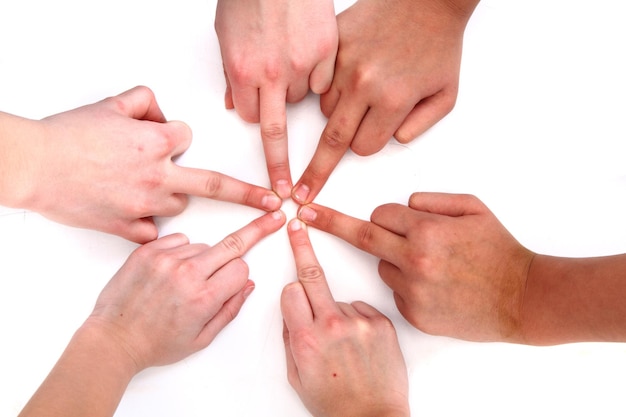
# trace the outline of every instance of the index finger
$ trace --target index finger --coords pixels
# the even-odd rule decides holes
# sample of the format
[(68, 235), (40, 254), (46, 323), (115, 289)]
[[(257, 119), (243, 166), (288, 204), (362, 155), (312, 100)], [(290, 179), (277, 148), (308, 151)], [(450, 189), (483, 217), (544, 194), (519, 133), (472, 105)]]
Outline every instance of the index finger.
[(289, 224), (288, 228), (289, 238), (294, 257), (299, 282), (303, 287), (310, 304), (312, 312), (314, 317), (322, 315), (327, 312), (336, 311), (337, 307), (334, 299), (328, 286), (324, 273), (315, 255), (306, 229), (300, 220), (294, 219)]
[(306, 204), (312, 201), (320, 191), (339, 162), (350, 146), (361, 122), (368, 109), (367, 105), (359, 105), (348, 100), (344, 100), (340, 98), (334, 111), (331, 115), (328, 123), (323, 131), (317, 148), (309, 164), (294, 189), (292, 196), (299, 204)]
[(285, 215), (280, 211), (268, 213), (253, 221), (242, 228), (226, 237), (216, 245), (206, 250), (201, 256), (205, 267), (204, 270), (208, 277), (212, 275), (218, 270), (232, 260), (241, 257), (263, 238), (276, 231), (285, 223)]
[(286, 88), (282, 88), (277, 86), (273, 86), (259, 89), (259, 95), (260, 129), (268, 173), (273, 190), (282, 198), (288, 198), (291, 192), (292, 183), (288, 155), (288, 140), (286, 114)]
[(241, 181), (226, 175), (217, 172), (201, 169), (176, 166), (170, 178), (170, 185), (172, 193), (176, 194), (180, 193), (240, 204), (268, 211), (278, 210), (282, 204), (282, 200), (271, 190)]
[(338, 237), (356, 247), (377, 257), (385, 260), (394, 264), (401, 258), (405, 241), (404, 237), (374, 223), (361, 220), (323, 206), (312, 203), (300, 208), (298, 212), (298, 217), (307, 224)]

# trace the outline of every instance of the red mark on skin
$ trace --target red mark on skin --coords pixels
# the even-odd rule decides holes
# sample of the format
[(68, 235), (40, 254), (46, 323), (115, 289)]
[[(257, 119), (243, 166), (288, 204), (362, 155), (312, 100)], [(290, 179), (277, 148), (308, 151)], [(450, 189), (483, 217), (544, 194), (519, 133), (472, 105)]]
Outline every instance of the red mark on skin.
[(333, 377), (336, 378), (337, 376), (337, 374), (335, 373), (333, 373)]

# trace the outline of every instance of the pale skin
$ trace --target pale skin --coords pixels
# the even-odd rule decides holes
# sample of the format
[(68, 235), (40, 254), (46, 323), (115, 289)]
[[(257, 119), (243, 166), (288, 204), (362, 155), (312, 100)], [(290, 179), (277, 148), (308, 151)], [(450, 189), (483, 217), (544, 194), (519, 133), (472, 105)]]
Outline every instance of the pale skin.
[(307, 224), (332, 234), (381, 259), (378, 272), (383, 280), (393, 291), (396, 304), (403, 316), (415, 327), (430, 334), (442, 335), (475, 341), (501, 341), (537, 345), (545, 345), (589, 341), (626, 342), (626, 254), (589, 258), (554, 257), (535, 253), (521, 245), (505, 228), (485, 205), (474, 196), (433, 193), (415, 193), (410, 198), (408, 205), (388, 204), (375, 209), (369, 221), (357, 219), (323, 206), (312, 204), (301, 207), (298, 216)]
[(261, 239), (279, 229), (285, 222), (284, 213), (274, 212), (263, 216), (229, 236), (213, 247), (203, 244), (193, 244), (182, 234), (170, 235), (148, 243), (134, 251), (122, 267), (101, 292), (92, 313), (78, 330), (53, 369), (22, 411), (20, 417), (36, 416), (41, 417), (109, 417), (113, 415), (130, 381), (138, 372), (149, 367), (174, 363), (208, 346), (222, 329), (236, 317), (247, 297), (254, 288), (254, 283), (248, 279), (248, 267), (240, 257)]
[(479, 0), (358, 0), (354, 5), (338, 15), (339, 46), (334, 77), (329, 91), (321, 96), (321, 110), (330, 119), (322, 133), (313, 158), (293, 189), (292, 196), (299, 204), (309, 203), (316, 197), (345, 153), (349, 148), (358, 155), (371, 155), (379, 151), (394, 137), (401, 143), (408, 143), (431, 127), (453, 109), (457, 97), (463, 37), (466, 25)]
[(278, 210), (283, 201), (271, 190), (243, 182), (216, 172), (179, 166), (172, 160), (189, 148), (192, 137), (191, 129), (182, 122), (166, 120), (157, 103), (153, 92), (145, 87), (136, 87), (117, 96), (37, 121), (0, 112), (0, 205), (31, 210), (64, 224), (111, 233), (139, 243), (151, 241), (159, 235), (152, 216), (173, 216), (183, 211), (190, 195), (228, 201), (270, 211)]
[(394, 327), (387, 317), (368, 304), (358, 301), (349, 304), (335, 301), (331, 293), (322, 268), (316, 258), (305, 225), (297, 218), (288, 224), (288, 233), (296, 265), (298, 281), (287, 285), (284, 289), (281, 298), (281, 308), (284, 319), (284, 338), (289, 382), (298, 394), (306, 407), (316, 417), (392, 417), (409, 416), (407, 372)]
[(305, 97), (309, 89), (318, 94), (327, 91), (332, 80), (338, 41), (337, 25), (333, 0), (219, 0), (216, 11), (215, 26), (220, 46), (226, 81), (225, 106), (234, 109), (246, 122), (259, 123), (269, 177), (274, 191), (284, 199), (291, 195), (292, 183), (288, 155), (288, 140), (286, 116), (286, 103), (298, 102)]

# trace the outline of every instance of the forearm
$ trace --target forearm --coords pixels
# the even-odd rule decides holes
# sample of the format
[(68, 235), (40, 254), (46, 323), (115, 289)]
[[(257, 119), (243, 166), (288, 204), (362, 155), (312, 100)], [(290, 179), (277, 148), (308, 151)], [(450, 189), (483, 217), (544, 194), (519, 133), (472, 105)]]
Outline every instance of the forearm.
[(36, 162), (34, 162), (42, 132), (38, 122), (9, 114), (0, 112), (0, 205), (19, 208), (25, 208), (29, 199), (34, 179), (32, 173)]
[(537, 255), (529, 269), (527, 285), (522, 310), (522, 321), (524, 344), (544, 345), (588, 341), (626, 342), (626, 254), (613, 256), (592, 258), (563, 258)]
[(46, 379), (22, 411), (19, 417), (87, 417), (108, 417), (113, 415), (126, 388), (135, 373), (135, 364), (115, 343), (111, 338), (101, 332), (83, 328), (77, 331), (61, 357)]
[(464, 29), (467, 23), (472, 15), (480, 0), (395, 0), (401, 2), (406, 5), (403, 9), (408, 12), (412, 10), (420, 15), (425, 13), (433, 20), (433, 24), (447, 27), (451, 24), (458, 25)]

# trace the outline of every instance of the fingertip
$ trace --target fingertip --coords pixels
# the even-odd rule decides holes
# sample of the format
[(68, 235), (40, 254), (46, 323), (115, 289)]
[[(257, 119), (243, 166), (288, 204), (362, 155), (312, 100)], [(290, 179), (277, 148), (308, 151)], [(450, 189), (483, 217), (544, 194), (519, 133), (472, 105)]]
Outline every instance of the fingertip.
[(261, 204), (264, 209), (269, 212), (276, 211), (280, 209), (283, 201), (281, 197), (274, 192), (269, 192), (261, 199)]
[(298, 218), (304, 222), (305, 223), (310, 223), (315, 221), (317, 217), (318, 213), (317, 212), (312, 206), (308, 205), (304, 205), (299, 208), (299, 209), (297, 213)]
[(306, 204), (310, 202), (308, 201), (310, 194), (310, 187), (304, 184), (300, 183), (293, 188), (291, 193), (292, 199), (299, 204)]
[(296, 217), (295, 219), (290, 220), (289, 224), (288, 225), (288, 230), (291, 232), (298, 232), (302, 230), (306, 230), (306, 224)]
[(280, 210), (276, 210), (278, 211), (271, 212), (270, 214), (273, 220), (277, 223), (277, 227), (280, 227), (284, 224), (286, 220), (286, 216), (284, 212)]
[(282, 199), (289, 198), (291, 195), (293, 185), (292, 184), (290, 180), (285, 179), (281, 179), (274, 182), (273, 189), (278, 196)]
[(248, 280), (245, 285), (242, 291), (242, 295), (244, 300), (246, 300), (254, 290), (255, 288), (255, 284), (252, 280)]

